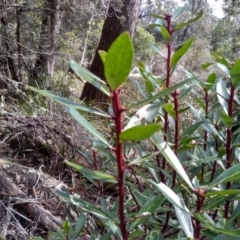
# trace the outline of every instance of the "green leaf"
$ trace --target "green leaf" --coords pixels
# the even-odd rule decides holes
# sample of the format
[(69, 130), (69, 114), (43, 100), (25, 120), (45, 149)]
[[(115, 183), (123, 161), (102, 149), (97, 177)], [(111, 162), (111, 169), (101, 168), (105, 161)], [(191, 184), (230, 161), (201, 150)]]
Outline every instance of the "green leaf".
[(162, 51), (156, 46), (153, 44), (149, 44), (150, 47), (164, 58), (166, 58), (166, 57)]
[(98, 52), (103, 63), (104, 64), (106, 59), (107, 53), (106, 51), (100, 50)]
[(89, 176), (90, 178), (100, 180), (105, 182), (116, 183), (117, 183), (117, 181), (115, 177), (110, 174), (98, 171), (93, 170), (91, 169), (85, 168), (82, 166), (81, 166), (78, 164), (65, 160), (65, 163), (70, 166), (79, 171)]
[(171, 68), (173, 68), (184, 55), (187, 52), (191, 45), (194, 39), (195, 38), (190, 38), (180, 49), (176, 51), (172, 57), (171, 62)]
[(120, 138), (121, 142), (128, 141), (138, 141), (143, 140), (150, 137), (152, 135), (161, 128), (159, 124), (148, 124), (150, 125), (138, 126), (137, 126), (127, 129), (120, 134)]
[(233, 122), (232, 118), (223, 111), (219, 110), (221, 111), (218, 111), (219, 117), (226, 127), (228, 128), (232, 127), (233, 123)]
[(193, 125), (186, 129), (182, 135), (182, 138), (186, 136), (188, 136), (194, 133), (202, 124), (202, 122), (198, 122), (194, 124)]
[(229, 92), (228, 94), (227, 88), (225, 82), (221, 79), (219, 79), (218, 83), (217, 81), (216, 89), (217, 95), (219, 102), (221, 105), (226, 114), (228, 113), (228, 103), (227, 101), (229, 97)]
[(227, 182), (239, 180), (240, 176), (240, 163), (239, 163), (226, 170), (219, 175), (212, 181), (208, 187), (208, 189), (211, 189), (220, 183), (225, 182)]
[(202, 100), (201, 98), (196, 97), (195, 99), (196, 101), (203, 110), (205, 113), (206, 109), (206, 106)]
[(183, 14), (186, 8), (186, 6), (182, 6), (184, 7), (179, 7), (173, 12), (172, 16), (172, 20), (175, 20)]
[(56, 95), (48, 92), (44, 90), (40, 90), (36, 88), (29, 86), (28, 87), (28, 88), (36, 92), (53, 100), (65, 106), (71, 107), (75, 109), (81, 110), (87, 112), (100, 116), (104, 117), (111, 118), (111, 116), (103, 112), (93, 108), (88, 107), (84, 105), (73, 102), (67, 99)]
[(74, 232), (73, 232), (71, 237), (73, 238), (71, 239), (77, 239), (78, 236), (83, 232), (86, 219), (86, 218), (85, 214), (82, 213), (79, 217), (76, 225), (75, 228)]
[(164, 26), (161, 26), (161, 32), (163, 37), (168, 44), (171, 40), (171, 36), (168, 31)]
[(160, 151), (163, 156), (165, 157), (168, 162), (182, 178), (188, 185), (192, 190), (193, 188), (192, 184), (191, 182), (183, 167), (178, 159), (172, 150), (168, 145), (162, 138), (159, 133), (155, 133), (151, 138), (152, 141)]
[(111, 146), (103, 135), (94, 128), (79, 112), (72, 108), (67, 106), (67, 110), (71, 115), (80, 125), (84, 127), (85, 131), (86, 130), (103, 143), (109, 147), (111, 147)]
[(208, 192), (204, 195), (207, 196), (225, 196), (236, 195), (240, 194), (240, 190), (234, 189), (226, 189), (228, 190), (224, 190), (214, 191)]
[(106, 56), (104, 64), (104, 71), (107, 82), (112, 90), (115, 90), (123, 84), (126, 80), (131, 70), (134, 54), (133, 45), (129, 33), (125, 32), (124, 32), (116, 39), (110, 47)]
[(148, 92), (148, 93), (152, 93), (154, 91), (154, 87), (152, 83), (152, 82), (147, 79), (146, 78), (145, 84), (146, 88)]
[(166, 104), (168, 103), (164, 104), (163, 103), (163, 108), (171, 117), (175, 118), (176, 116), (175, 109), (174, 111), (174, 106), (171, 104)]
[(203, 64), (202, 63), (201, 68), (204, 70), (208, 68), (208, 67), (214, 64), (215, 63), (208, 63), (210, 62)]
[(233, 211), (231, 215), (230, 222), (236, 221), (235, 220), (240, 218), (240, 204), (238, 204), (238, 205)]
[(173, 93), (173, 91), (178, 89), (185, 84), (193, 80), (193, 78), (189, 79), (187, 79), (169, 88), (167, 88), (163, 91), (145, 100), (143, 100), (143, 101), (131, 106), (131, 107), (127, 108), (129, 109), (137, 107), (142, 105), (145, 104), (152, 102), (158, 99), (160, 99), (167, 95), (171, 94), (172, 91)]
[(195, 22), (203, 16), (203, 11), (201, 10), (196, 17), (186, 22), (182, 22), (176, 26), (175, 30), (173, 31), (175, 31), (185, 26), (186, 26)]
[(64, 231), (68, 236), (71, 226), (71, 224), (69, 220), (67, 218), (63, 223), (62, 226)]
[(131, 224), (130, 229), (131, 230), (135, 227), (139, 225), (139, 224), (143, 222), (146, 217), (147, 215), (147, 217), (156, 211), (156, 210), (162, 203), (165, 199), (166, 198), (162, 195), (157, 195), (159, 196), (154, 196), (149, 199), (141, 208), (136, 215), (136, 220)]
[(212, 87), (214, 84), (216, 80), (216, 75), (217, 74), (213, 73), (211, 74), (210, 74), (205, 84), (205, 87), (208, 92)]
[(203, 215), (199, 213), (195, 213), (194, 216), (195, 220), (196, 219), (202, 223), (203, 227), (218, 233), (222, 233), (228, 235), (228, 236), (239, 237), (240, 235), (240, 230), (234, 229), (228, 229), (217, 227), (213, 225), (207, 220), (206, 219)]
[(179, 208), (185, 212), (188, 213), (190, 213), (189, 209), (185, 206), (184, 202), (182, 201), (181, 200), (178, 195), (175, 194), (168, 186), (161, 182), (162, 183), (157, 183), (150, 179), (148, 181), (152, 184), (158, 189), (160, 190), (167, 200), (175, 206)]
[(110, 96), (110, 92), (107, 86), (106, 87), (106, 83), (96, 76), (89, 71), (87, 69), (76, 62), (72, 60), (70, 60), (69, 64), (73, 71), (82, 79), (88, 82), (94, 86), (102, 92), (108, 96)]
[[(194, 237), (194, 232), (193, 228), (192, 221), (190, 214), (177, 207), (174, 204), (174, 207), (177, 217), (182, 228), (182, 229), (188, 238), (189, 239), (193, 239)], [(185, 204), (181, 195), (180, 200), (183, 206), (185, 206)]]
[(232, 83), (235, 85), (239, 84), (240, 82), (240, 59), (238, 59), (235, 63), (230, 70), (230, 74)]
[(211, 240), (239, 240), (239, 236), (235, 237), (229, 236), (225, 234), (220, 234), (222, 235), (219, 235), (216, 237)]

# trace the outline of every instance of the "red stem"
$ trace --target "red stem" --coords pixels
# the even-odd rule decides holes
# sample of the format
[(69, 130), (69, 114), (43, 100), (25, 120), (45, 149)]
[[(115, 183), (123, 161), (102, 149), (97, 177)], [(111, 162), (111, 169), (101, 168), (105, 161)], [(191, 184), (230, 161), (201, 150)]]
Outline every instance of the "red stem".
[[(175, 124), (174, 141), (174, 151), (177, 156), (177, 153), (179, 145), (179, 105), (178, 98), (179, 92), (177, 91), (175, 91), (172, 93), (174, 105), (175, 117)], [(176, 179), (176, 172), (174, 169), (173, 176), (172, 186), (171, 188), (173, 189), (175, 185)]]
[[(205, 118), (209, 117), (208, 116), (208, 105), (209, 101), (208, 96), (208, 92), (206, 88), (204, 88), (205, 96), (204, 101), (205, 99)], [(204, 134), (204, 145), (203, 147), (205, 152), (206, 152), (207, 146), (207, 132), (205, 129)], [(201, 181), (203, 182), (204, 180), (204, 171), (205, 165), (203, 162), (202, 167)]]
[[(167, 64), (166, 83), (166, 88), (169, 88), (170, 86), (171, 67), (171, 63), (172, 47), (172, 41), (170, 40), (167, 44), (167, 60), (166, 58)], [(164, 117), (164, 141), (167, 142), (168, 140), (167, 138), (169, 121), (167, 112), (165, 112)], [(166, 14), (165, 17), (166, 23), (167, 21), (167, 27), (166, 27), (171, 37), (172, 33), (172, 27), (171, 18), (172, 18), (171, 14)], [(165, 169), (166, 167), (166, 160), (167, 159), (163, 158), (162, 165), (162, 169)], [(165, 181), (165, 178), (163, 173), (161, 172), (160, 171), (161, 180), (164, 184)], [(165, 100), (166, 104), (168, 102), (168, 98), (166, 96)]]
[(123, 240), (128, 240), (128, 233), (126, 227), (126, 221), (124, 213), (124, 173), (125, 169), (122, 150), (122, 144), (120, 140), (120, 135), (122, 131), (122, 120), (121, 115), (123, 110), (121, 106), (119, 96), (120, 91), (119, 89), (112, 92), (112, 100), (114, 111), (115, 116), (114, 116), (116, 131), (116, 139), (117, 137), (116, 144), (116, 151), (115, 149), (116, 154), (118, 169), (118, 182), (119, 202), (119, 209), (120, 227), (122, 235)]
[[(228, 128), (227, 129), (227, 138), (226, 151), (226, 155), (227, 169), (231, 167), (232, 153), (232, 151), (233, 153), (231, 144), (232, 136), (232, 128), (230, 127)], [(234, 98), (235, 88), (233, 84), (231, 87), (230, 94), (228, 102), (228, 113), (229, 117), (232, 117), (233, 110), (233, 106)], [(224, 217), (227, 219), (228, 217), (229, 208), (230, 204), (230, 201), (228, 200), (225, 205)], [(231, 186), (231, 182), (227, 182), (226, 189), (229, 189)]]

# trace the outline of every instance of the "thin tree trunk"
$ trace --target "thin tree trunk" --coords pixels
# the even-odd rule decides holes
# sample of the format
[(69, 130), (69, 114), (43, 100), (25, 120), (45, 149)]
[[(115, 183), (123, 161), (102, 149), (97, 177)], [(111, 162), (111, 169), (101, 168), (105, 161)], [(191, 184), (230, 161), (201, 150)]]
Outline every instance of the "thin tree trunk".
[(34, 78), (38, 78), (40, 74), (41, 73), (46, 72), (47, 65), (48, 59), (47, 49), (48, 35), (48, 23), (49, 7), (48, 0), (45, 0), (44, 4), (43, 8), (44, 7), (42, 15), (42, 20), (40, 33), (39, 40), (38, 48), (38, 52), (34, 67), (31, 70), (30, 75)]
[[(137, 22), (140, 10), (141, 4), (141, 0), (124, 0), (122, 10), (123, 11), (119, 12), (112, 6), (113, 0), (110, 4), (108, 10), (107, 17), (104, 23), (100, 40), (93, 59), (91, 64), (90, 71), (105, 81), (103, 66), (102, 62), (98, 53), (99, 50), (107, 51), (115, 39), (124, 31), (129, 31), (132, 39), (136, 30)], [(95, 101), (93, 102), (97, 103), (106, 103), (108, 99), (105, 95), (89, 83), (86, 83), (83, 89), (82, 95), (81, 95), (80, 99), (89, 102)]]
[(57, 47), (57, 38), (59, 34), (61, 24), (63, 15), (63, 14), (64, 13), (59, 11), (60, 5), (60, 1), (58, 0), (54, 0), (50, 1), (51, 6), (50, 19), (50, 48), (49, 52), (50, 52), (48, 64), (48, 75), (52, 77), (54, 72), (56, 56), (55, 52)]
[(14, 53), (11, 46), (7, 40), (8, 39), (7, 36), (6, 30), (7, 26), (7, 22), (5, 18), (2, 16), (0, 20), (4, 30), (3, 29), (5, 42), (6, 51), (8, 54), (7, 60), (8, 68), (10, 72), (11, 76), (12, 79), (16, 81), (19, 81), (16, 71), (15, 66), (14, 59), (11, 57), (13, 54)]
[(36, 78), (38, 77), (40, 73), (44, 73), (50, 76), (52, 76), (54, 72), (55, 62), (55, 57), (56, 57), (55, 53), (57, 45), (57, 39), (59, 32), (63, 15), (63, 13), (59, 11), (60, 5), (60, 0), (45, 0), (43, 12), (42, 17), (42, 22), (39, 40), (38, 53), (36, 61), (34, 66), (31, 72), (31, 75)]

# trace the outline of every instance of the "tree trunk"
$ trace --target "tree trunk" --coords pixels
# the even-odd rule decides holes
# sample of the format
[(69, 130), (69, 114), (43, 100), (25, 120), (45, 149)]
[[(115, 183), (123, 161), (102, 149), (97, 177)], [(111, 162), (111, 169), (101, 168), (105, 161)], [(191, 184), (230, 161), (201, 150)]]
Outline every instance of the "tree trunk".
[(48, 66), (48, 75), (52, 77), (54, 72), (56, 56), (55, 52), (57, 47), (57, 38), (59, 34), (61, 24), (63, 15), (63, 12), (60, 12), (59, 7), (60, 9), (60, 1), (58, 0), (53, 0), (51, 1), (50, 2), (51, 6), (50, 19), (50, 48), (49, 53), (50, 53), (49, 57)]
[[(90, 69), (91, 72), (102, 79), (105, 80), (103, 65), (98, 52), (100, 50), (108, 51), (109, 48), (116, 38), (124, 31), (129, 31), (132, 38), (133, 38), (135, 33), (142, 0), (124, 0), (123, 6), (121, 12), (119, 12), (115, 9), (113, 5), (113, 0), (109, 6), (107, 16), (104, 23), (100, 40), (93, 59)], [(92, 85), (90, 83), (86, 83), (83, 89), (82, 95), (81, 95), (80, 99), (87, 102), (104, 103), (108, 101), (107, 97), (100, 91)]]
[(45, 0), (43, 12), (42, 17), (42, 22), (39, 40), (37, 59), (36, 58), (35, 65), (31, 71), (31, 75), (35, 78), (39, 78), (39, 74), (44, 73), (52, 77), (54, 71), (55, 61), (55, 52), (57, 45), (57, 37), (59, 33), (62, 18), (63, 14), (59, 11), (60, 4), (60, 0)]

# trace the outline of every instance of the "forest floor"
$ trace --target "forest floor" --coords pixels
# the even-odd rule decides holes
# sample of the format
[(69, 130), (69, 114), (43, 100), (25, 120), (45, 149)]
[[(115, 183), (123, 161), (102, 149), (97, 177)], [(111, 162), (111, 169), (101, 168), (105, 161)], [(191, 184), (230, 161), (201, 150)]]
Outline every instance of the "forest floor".
[[(89, 167), (89, 163), (83, 155), (91, 152), (91, 144), (89, 134), (78, 124), (73, 120), (64, 107), (46, 98), (29, 91), (25, 92), (17, 87), (9, 86), (8, 90), (1, 92), (0, 115), (1, 122), (0, 133), (1, 146), (0, 153), (0, 239), (8, 240), (12, 239), (23, 240), (29, 239), (35, 236), (40, 236), (47, 240), (49, 231), (53, 231), (58, 226), (60, 226), (67, 216), (71, 221), (76, 221), (78, 213), (69, 210), (68, 204), (59, 197), (56, 191), (66, 187), (83, 198), (95, 200), (93, 195), (94, 189), (86, 184), (86, 180), (71, 168), (64, 163), (64, 160), (70, 160), (85, 166)], [(51, 90), (60, 96), (65, 95), (75, 101), (79, 101), (79, 93), (83, 85), (77, 80), (67, 86), (55, 85)], [(73, 180), (75, 184), (73, 188)]]

